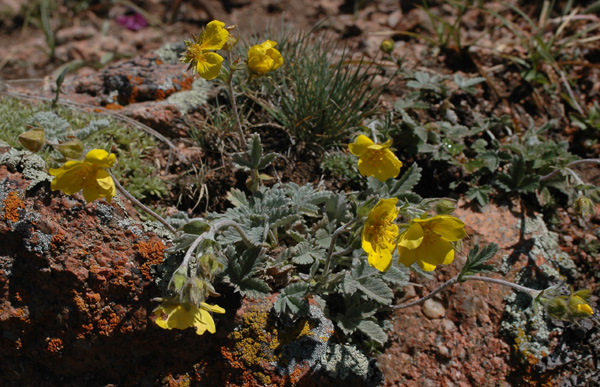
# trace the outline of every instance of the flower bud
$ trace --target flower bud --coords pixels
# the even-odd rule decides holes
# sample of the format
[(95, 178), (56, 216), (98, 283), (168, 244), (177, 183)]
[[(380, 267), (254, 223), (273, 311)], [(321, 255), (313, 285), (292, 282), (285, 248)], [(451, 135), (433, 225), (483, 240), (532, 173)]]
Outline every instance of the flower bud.
[(552, 317), (560, 320), (564, 320), (568, 310), (567, 307), (567, 303), (564, 297), (558, 297), (550, 300), (547, 304), (547, 310), (548, 314)]
[(84, 144), (78, 138), (74, 138), (66, 142), (60, 144), (56, 146), (56, 149), (67, 159), (73, 160), (80, 159), (83, 153), (84, 149)]
[(389, 54), (393, 51), (395, 43), (394, 42), (392, 39), (386, 39), (381, 42), (380, 48), (384, 53)]
[(456, 202), (452, 200), (448, 199), (439, 199), (435, 204), (435, 210), (436, 214), (443, 215), (451, 214), (451, 213), (455, 211), (456, 207)]
[(591, 199), (585, 196), (581, 196), (574, 202), (574, 208), (578, 215), (586, 219), (590, 218), (594, 213), (594, 205)]
[(25, 147), (28, 150), (35, 153), (42, 149), (45, 144), (45, 137), (44, 130), (40, 128), (33, 128), (19, 135), (18, 138), (19, 143)]

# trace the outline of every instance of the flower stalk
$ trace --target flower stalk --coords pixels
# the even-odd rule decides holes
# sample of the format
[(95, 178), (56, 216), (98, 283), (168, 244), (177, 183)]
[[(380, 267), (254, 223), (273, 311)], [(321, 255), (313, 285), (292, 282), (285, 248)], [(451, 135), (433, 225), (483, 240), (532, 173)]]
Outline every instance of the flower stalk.
[(128, 192), (117, 180), (112, 173), (113, 172), (108, 171), (110, 175), (114, 182), (115, 186), (120, 193), (124, 196), (131, 202), (139, 207), (144, 211), (155, 219), (168, 229), (175, 237), (179, 235), (176, 229), (173, 227), (162, 217), (143, 204)]
[[(517, 291), (527, 293), (534, 298), (540, 294), (541, 290), (539, 290), (523, 286), (504, 280), (483, 276), (463, 276), (461, 280), (472, 280), (493, 283), (509, 287)], [(422, 304), (426, 301), (434, 296), (438, 293), (453, 285), (459, 281), (457, 275), (444, 283), (425, 296), (417, 300), (398, 305), (392, 306), (392, 309), (403, 309)]]

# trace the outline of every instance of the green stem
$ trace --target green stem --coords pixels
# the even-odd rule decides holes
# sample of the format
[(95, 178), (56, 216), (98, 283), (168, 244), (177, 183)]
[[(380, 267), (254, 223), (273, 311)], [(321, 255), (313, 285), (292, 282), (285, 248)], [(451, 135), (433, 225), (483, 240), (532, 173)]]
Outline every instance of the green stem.
[[(517, 291), (527, 293), (535, 298), (540, 292), (540, 290), (535, 289), (523, 286), (504, 280), (482, 276), (463, 276), (461, 280), (472, 280), (493, 283), (509, 287)], [(457, 275), (435, 289), (427, 295), (417, 300), (399, 305), (392, 306), (392, 309), (402, 309), (421, 304), (443, 290), (453, 285), (458, 282), (458, 275)]]
[(156, 220), (162, 224), (176, 237), (179, 235), (176, 229), (171, 226), (164, 218), (157, 214), (138, 200), (127, 191), (125, 189), (117, 180), (112, 173), (113, 172), (108, 171), (110, 175), (113, 180), (118, 191), (130, 201), (139, 207)]
[(228, 51), (228, 58), (230, 69), (229, 76), (227, 82), (232, 107), (235, 119), (241, 142), (244, 148), (247, 148), (247, 144), (243, 130), (240, 118), (233, 87), (233, 75), (235, 70), (232, 67), (232, 56), (231, 51)]

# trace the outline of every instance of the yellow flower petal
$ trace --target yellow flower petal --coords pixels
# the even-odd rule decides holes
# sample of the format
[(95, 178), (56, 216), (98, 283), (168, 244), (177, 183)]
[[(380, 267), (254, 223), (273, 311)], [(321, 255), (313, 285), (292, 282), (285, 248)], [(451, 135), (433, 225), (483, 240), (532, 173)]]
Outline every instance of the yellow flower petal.
[(440, 238), (436, 240), (430, 240), (426, 241), (417, 249), (420, 260), (432, 265), (447, 264), (452, 263), (454, 256), (454, 249), (452, 245), (448, 242)]
[(457, 218), (449, 215), (438, 215), (434, 217), (425, 219), (415, 219), (414, 221), (418, 223), (429, 223), (431, 230), (443, 238), (448, 241), (457, 241), (465, 237), (466, 233), (463, 222)]
[(434, 217), (422, 219), (413, 219), (408, 229), (399, 236), (398, 246), (399, 262), (408, 267), (416, 261), (423, 270), (427, 271), (431, 271), (435, 269), (437, 265), (444, 264), (449, 264), (453, 262), (455, 255), (454, 247), (450, 242), (457, 241), (466, 236), (463, 222), (456, 218), (448, 215), (439, 215)]
[(374, 145), (374, 143), (371, 139), (364, 135), (360, 135), (356, 138), (355, 142), (348, 145), (350, 152), (354, 155), (358, 157), (360, 157), (365, 153), (369, 146)]
[(397, 177), (403, 164), (389, 148), (391, 145), (391, 140), (386, 141), (384, 144), (374, 144), (367, 136), (361, 135), (356, 139), (355, 143), (349, 144), (349, 148), (351, 153), (359, 157), (358, 168), (360, 173), (364, 176), (373, 176), (383, 182), (393, 177)]
[(253, 71), (259, 74), (264, 74), (277, 69), (283, 64), (283, 59), (280, 52), (273, 47), (278, 43), (274, 41), (268, 40), (260, 44), (250, 47), (248, 51), (248, 67)]
[(415, 249), (420, 246), (423, 240), (424, 236), (424, 232), (422, 227), (418, 223), (414, 223), (409, 226), (409, 228), (401, 234), (399, 240), (398, 245), (410, 249)]
[(216, 20), (209, 22), (204, 31), (199, 38), (200, 40), (200, 50), (218, 50), (222, 49), (227, 42), (229, 36), (229, 32), (224, 28), (225, 24), (222, 22)]
[(206, 52), (201, 55), (197, 58), (196, 69), (198, 75), (207, 80), (215, 79), (219, 74), (222, 66), (223, 58), (218, 54), (211, 52)]
[(414, 249), (410, 249), (400, 246), (398, 246), (398, 257), (399, 255), (398, 263), (402, 263), (405, 267), (409, 267), (415, 263), (417, 259), (417, 256), (416, 251), (418, 251)]
[(395, 248), (395, 241), (398, 234), (398, 226), (393, 223), (398, 215), (399, 211), (395, 206), (398, 200), (397, 198), (392, 198), (388, 199), (381, 199), (368, 215), (362, 233), (362, 245), (363, 249), (368, 255), (368, 261), (370, 265), (381, 271), (385, 271), (389, 269), (392, 261), (392, 255)]
[(225, 309), (217, 305), (212, 305), (202, 302), (201, 304), (201, 308), (215, 313), (219, 313), (222, 314), (226, 312)]
[(369, 264), (380, 271), (384, 272), (388, 270), (391, 265), (392, 261), (392, 251), (385, 249), (383, 249), (377, 253), (369, 254), (368, 259)]
[(108, 152), (102, 149), (93, 149), (88, 152), (85, 158), (84, 162), (92, 164), (104, 169), (112, 167), (117, 157), (113, 154), (108, 155)]

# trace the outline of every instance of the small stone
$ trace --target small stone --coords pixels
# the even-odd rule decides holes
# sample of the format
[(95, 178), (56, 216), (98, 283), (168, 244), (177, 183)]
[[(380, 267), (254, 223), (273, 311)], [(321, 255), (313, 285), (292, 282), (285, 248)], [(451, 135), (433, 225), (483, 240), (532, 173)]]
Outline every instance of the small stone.
[(438, 301), (431, 299), (429, 299), (424, 302), (422, 309), (423, 313), (429, 318), (432, 319), (436, 319), (440, 318), (444, 316), (446, 311), (443, 305)]

